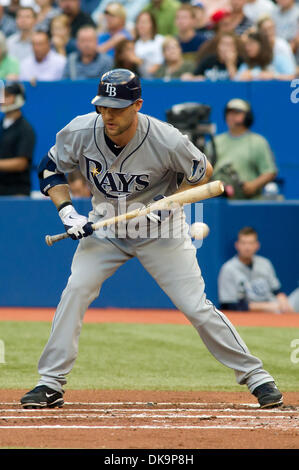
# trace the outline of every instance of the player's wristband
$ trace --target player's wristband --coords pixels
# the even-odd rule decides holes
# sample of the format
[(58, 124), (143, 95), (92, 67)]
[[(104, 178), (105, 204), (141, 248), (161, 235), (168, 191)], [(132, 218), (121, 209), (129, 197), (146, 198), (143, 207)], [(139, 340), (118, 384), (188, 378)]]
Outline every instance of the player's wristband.
[(57, 208), (58, 212), (65, 207), (69, 205), (72, 205), (72, 202), (69, 200), (65, 200), (67, 201), (63, 201)]

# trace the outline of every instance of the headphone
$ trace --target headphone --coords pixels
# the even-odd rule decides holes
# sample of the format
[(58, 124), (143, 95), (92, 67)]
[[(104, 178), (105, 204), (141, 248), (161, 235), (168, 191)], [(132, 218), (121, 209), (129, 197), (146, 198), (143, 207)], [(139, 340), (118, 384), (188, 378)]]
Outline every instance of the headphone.
[(242, 99), (236, 98), (231, 100), (226, 104), (224, 111), (224, 117), (226, 117), (227, 112), (230, 110), (241, 111), (245, 113), (243, 124), (246, 128), (250, 128), (254, 122), (254, 118), (250, 103), (247, 101)]
[(2, 104), (1, 107), (1, 112), (4, 113), (17, 110), (21, 108), (25, 103), (26, 96), (25, 95), (25, 90), (22, 84), (17, 82), (9, 82), (5, 84), (4, 92), (15, 96), (14, 104), (13, 102), (11, 105), (6, 105)]

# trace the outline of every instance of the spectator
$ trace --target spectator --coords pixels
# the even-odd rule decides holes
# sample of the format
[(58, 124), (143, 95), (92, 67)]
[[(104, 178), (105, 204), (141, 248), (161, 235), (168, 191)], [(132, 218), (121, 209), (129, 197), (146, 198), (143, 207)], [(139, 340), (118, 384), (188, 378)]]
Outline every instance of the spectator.
[(260, 32), (250, 32), (244, 41), (245, 53), (244, 63), (239, 67), (238, 72), (235, 77), (236, 80), (244, 81), (255, 80), (272, 80), (275, 76), (275, 70), (273, 64), (273, 49), (267, 36)]
[(244, 6), (244, 13), (249, 20), (256, 24), (263, 16), (267, 16), (272, 17), (277, 10), (277, 5), (271, 0), (247, 0), (247, 2)]
[(106, 54), (99, 53), (97, 50), (97, 32), (94, 27), (86, 25), (80, 28), (77, 35), (77, 47), (78, 51), (72, 53), (68, 56), (67, 61), (62, 78), (74, 80), (97, 78), (112, 68), (113, 60)]
[(214, 12), (214, 13), (211, 17), (211, 22), (210, 24), (216, 34), (222, 32), (235, 32), (235, 26), (233, 22), (233, 18), (231, 14), (231, 11), (226, 9), (221, 9), (223, 10), (218, 10)]
[(142, 62), (139, 67), (141, 77), (152, 77), (159, 67), (163, 62), (163, 53), (162, 51), (164, 36), (157, 34), (157, 28), (154, 16), (149, 11), (142, 11), (137, 17), (136, 22), (135, 45), (135, 50), (136, 56), (140, 58)]
[(177, 38), (170, 36), (165, 38), (163, 45), (163, 50), (164, 62), (159, 68), (155, 74), (155, 78), (162, 78), (166, 80), (178, 78), (181, 78), (182, 75), (187, 72), (192, 73), (194, 72), (194, 63), (189, 61), (184, 60), (181, 47), (179, 42)]
[(21, 109), (25, 102), (25, 93), (22, 84), (12, 82), (6, 84), (4, 91), (4, 102), (1, 106), (1, 112), (5, 114), (0, 124), (1, 133), (0, 134), (0, 196), (29, 196), (31, 188), (30, 174), (30, 170), (35, 142), (35, 134), (29, 122), (23, 117)]
[(68, 179), (67, 177), (69, 187), (73, 198), (90, 198), (91, 196), (91, 192), (89, 188), (88, 184), (86, 180), (82, 174), (80, 170), (76, 170), (71, 173), (68, 174)]
[[(119, 4), (123, 6), (126, 12), (126, 26), (129, 31), (133, 31), (135, 26), (136, 19), (138, 15), (149, 2), (149, 0), (119, 0)], [(108, 4), (111, 3), (111, 0), (101, 0), (98, 4), (97, 8), (93, 11), (92, 17), (95, 23), (101, 28), (101, 25), (104, 21), (104, 12)]]
[(229, 8), (230, 4), (230, 0), (200, 0), (204, 6), (205, 9), (207, 13), (208, 18), (209, 18), (216, 12), (214, 11), (225, 9), (225, 10)]
[(211, 55), (215, 55), (217, 52), (217, 37), (222, 33), (234, 33), (234, 26), (232, 23), (230, 12), (229, 10), (218, 10), (214, 12), (211, 18), (210, 26), (212, 35), (210, 39), (204, 42), (200, 47), (197, 54), (197, 61), (198, 65), (202, 60)]
[(165, 36), (177, 34), (177, 29), (175, 23), (176, 10), (180, 7), (181, 3), (177, 0), (150, 0), (150, 3), (145, 7), (145, 11), (150, 11), (156, 19), (157, 27), (157, 33)]
[(294, 75), (296, 71), (296, 61), (290, 44), (283, 38), (276, 36), (276, 29), (274, 20), (270, 16), (261, 18), (257, 24), (258, 30), (267, 36), (272, 48), (273, 52), (273, 60), (272, 64), (276, 72), (280, 75)]
[(210, 26), (206, 8), (202, 2), (198, 0), (192, 0), (191, 2), (191, 6), (193, 7), (195, 18), (195, 28), (196, 32), (200, 34), (205, 40), (208, 40), (212, 38), (214, 34), (212, 29)]
[(7, 37), (8, 37), (13, 34), (17, 31), (17, 29), (15, 21), (11, 16), (6, 13), (5, 13), (3, 5), (0, 4), (0, 32), (1, 32)]
[(57, 3), (62, 13), (69, 17), (71, 30), (71, 37), (76, 38), (78, 30), (85, 25), (90, 25), (96, 27), (96, 25), (89, 14), (86, 13), (81, 10), (81, 5), (80, 0), (58, 0)]
[(18, 28), (18, 31), (7, 39), (7, 46), (9, 54), (18, 59), (20, 62), (32, 54), (32, 36), (35, 24), (36, 24), (36, 14), (34, 10), (30, 7), (20, 7), (17, 12), (16, 17), (16, 24)]
[(135, 45), (133, 40), (129, 39), (124, 39), (118, 43), (115, 48), (114, 64), (114, 68), (124, 68), (130, 70), (136, 74), (139, 74), (139, 67), (142, 63), (142, 60), (136, 56), (135, 49)]
[(37, 9), (35, 0), (2, 0), (1, 3), (6, 6), (5, 7), (5, 13), (6, 13), (14, 19), (16, 18), (16, 14), (18, 9), (21, 7), (30, 7), (34, 9), (36, 11)]
[(283, 38), (292, 44), (292, 41), (294, 41), (298, 32), (299, 16), (299, 7), (294, 0), (277, 0), (278, 10), (273, 16), (276, 26), (276, 31), (278, 36)]
[(248, 0), (230, 0), (230, 18), (233, 29), (236, 34), (240, 36), (244, 34), (247, 30), (253, 26), (253, 25), (252, 21), (248, 18), (246, 16), (244, 12), (244, 7), (247, 1)]
[(114, 57), (115, 48), (118, 43), (124, 39), (132, 39), (132, 36), (129, 31), (125, 28), (126, 22), (126, 10), (120, 3), (112, 2), (107, 5), (105, 11), (106, 31), (99, 34), (98, 39), (98, 51), (102, 53), (106, 53), (113, 57)]
[(14, 18), (16, 18), (16, 13), (19, 8), (24, 6), (29, 7), (36, 9), (36, 7), (35, 0), (1, 0), (1, 4), (5, 6), (5, 11), (6, 13)]
[(71, 38), (71, 34), (70, 21), (68, 16), (62, 14), (53, 18), (50, 24), (50, 28), (51, 46), (57, 53), (67, 56), (71, 53), (77, 51), (76, 40), (75, 38)]
[(184, 74), (181, 79), (188, 80), (202, 80), (206, 79), (214, 81), (219, 80), (230, 80), (234, 78), (238, 69), (242, 62), (241, 53), (241, 45), (239, 37), (232, 33), (220, 33), (216, 38), (216, 53), (208, 56), (199, 63), (195, 70), (193, 75)]
[(54, 0), (35, 0), (35, 2), (39, 8), (38, 10), (36, 22), (37, 28), (39, 30), (44, 30), (47, 32), (51, 31), (50, 30), (50, 24), (52, 19), (56, 16), (60, 14), (60, 9), (55, 6), (53, 6), (54, 2)]
[(44, 31), (36, 31), (33, 33), (32, 40), (33, 54), (22, 61), (21, 66), (20, 79), (23, 81), (30, 81), (33, 85), (37, 81), (53, 81), (61, 79), (66, 61), (66, 59), (63, 55), (59, 54), (51, 49), (51, 44), (49, 35)]
[(15, 58), (9, 55), (7, 49), (6, 39), (3, 33), (0, 30), (0, 79), (5, 80), (16, 80), (19, 78), (20, 66), (19, 61)]
[(177, 36), (181, 46), (183, 55), (185, 60), (193, 61), (195, 62), (197, 52), (200, 46), (205, 42), (205, 38), (201, 34), (196, 32), (195, 23), (195, 15), (194, 8), (189, 4), (183, 4), (177, 9), (176, 14), (175, 22), (178, 32)]
[(10, 0), (8, 4), (5, 5), (4, 10), (6, 14), (10, 16), (14, 19), (16, 18), (16, 15), (17, 11), (21, 5), (20, 4), (20, 0)]
[(288, 297), (281, 289), (281, 284), (277, 277), (275, 270), (270, 260), (264, 257), (256, 255), (260, 247), (257, 231), (250, 227), (245, 227), (239, 231), (235, 247), (237, 254), (223, 265), (220, 271), (218, 279), (218, 292), (220, 305), (220, 309), (227, 310), (253, 311), (277, 313), (299, 312), (299, 289), (297, 289)]
[(212, 155), (212, 146), (207, 145), (206, 153), (210, 160), (214, 159), (214, 168), (213, 179), (218, 179), (222, 180), (226, 189), (226, 195), (232, 199), (254, 199), (261, 198), (264, 186), (275, 178), (277, 170), (271, 149), (266, 139), (259, 134), (252, 132), (250, 128), (253, 122), (253, 114), (249, 103), (241, 99), (236, 98), (229, 101), (225, 108), (225, 119), (229, 131), (215, 136), (214, 140), (216, 151), (216, 155)]

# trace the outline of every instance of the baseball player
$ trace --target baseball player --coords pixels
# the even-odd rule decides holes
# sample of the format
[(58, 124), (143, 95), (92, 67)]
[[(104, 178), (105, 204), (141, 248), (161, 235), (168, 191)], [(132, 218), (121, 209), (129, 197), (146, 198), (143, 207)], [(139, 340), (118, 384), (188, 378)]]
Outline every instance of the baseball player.
[[(42, 192), (50, 197), (67, 232), (72, 239), (80, 240), (72, 262), (71, 273), (54, 316), (50, 337), (39, 360), (38, 369), (40, 379), (35, 388), (20, 398), (23, 408), (61, 407), (64, 402), (63, 397), (67, 374), (72, 370), (77, 355), (79, 337), (85, 312), (93, 300), (98, 296), (102, 283), (130, 258), (136, 257), (169, 297), (177, 308), (184, 313), (199, 334), (206, 347), (216, 359), (234, 371), (238, 383), (247, 385), (250, 392), (256, 396), (261, 407), (274, 407), (282, 404), (282, 395), (276, 386), (273, 378), (263, 367), (261, 360), (252, 355), (234, 327), (224, 315), (206, 298), (204, 281), (197, 261), (196, 250), (187, 230), (181, 230), (186, 225), (183, 209), (177, 209), (174, 214), (156, 213), (139, 221), (141, 226), (154, 226), (162, 228), (172, 220), (169, 237), (126, 234), (118, 237), (118, 227), (110, 227), (103, 233), (93, 232), (91, 224), (99, 221), (113, 207), (115, 214), (119, 213), (120, 201), (129, 204), (148, 204), (158, 197), (167, 196), (194, 185), (206, 183), (212, 175), (212, 168), (204, 155), (183, 135), (174, 127), (140, 112), (142, 105), (140, 80), (131, 71), (124, 69), (115, 69), (103, 75), (100, 82), (97, 95), (92, 101), (96, 112), (76, 117), (57, 134), (55, 144), (41, 162), (39, 168), (40, 187)], [(91, 188), (93, 208), (88, 218), (77, 213), (72, 203), (65, 175), (79, 167)], [(185, 175), (178, 189), (178, 175)], [(179, 227), (181, 236), (176, 235)]]
[(224, 263), (220, 270), (218, 280), (218, 292), (220, 307), (225, 310), (233, 310), (284, 313), (295, 313), (296, 309), (299, 313), (299, 288), (295, 289), (288, 297), (282, 290), (280, 281), (277, 276), (275, 269), (270, 259), (256, 254), (260, 248), (260, 244), (257, 231), (251, 227), (243, 227), (238, 233), (237, 240), (235, 243), (235, 247), (237, 254)]

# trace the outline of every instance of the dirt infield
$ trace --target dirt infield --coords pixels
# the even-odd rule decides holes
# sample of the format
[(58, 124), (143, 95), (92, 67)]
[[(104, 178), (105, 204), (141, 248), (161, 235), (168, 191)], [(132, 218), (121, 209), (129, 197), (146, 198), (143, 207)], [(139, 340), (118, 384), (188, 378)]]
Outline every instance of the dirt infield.
[[(117, 322), (166, 324), (170, 323), (175, 324), (191, 324), (181, 312), (174, 310), (130, 309), (123, 309), (109, 308), (105, 309), (91, 308), (86, 313), (84, 319), (84, 323), (110, 322), (111, 323)], [(224, 312), (235, 326), (251, 326), (292, 327), (299, 328), (299, 314), (275, 314), (254, 312)], [(51, 321), (55, 312), (54, 308), (17, 308), (9, 307), (7, 308), (0, 308), (0, 321)]]
[[(69, 449), (299, 449), (299, 392), (289, 392), (284, 394), (284, 403), (282, 407), (270, 410), (260, 410), (254, 397), (243, 388), (241, 392), (184, 392), (84, 390), (68, 390), (65, 395), (65, 406), (59, 409), (23, 410), (18, 402), (26, 390), (0, 390), (0, 448)], [(116, 322), (171, 323), (188, 324), (187, 319), (178, 311), (144, 311), (105, 309), (90, 309), (85, 316), (85, 322)], [(226, 312), (234, 326), (256, 326), (299, 327), (299, 315), (244, 314)], [(7, 309), (0, 309), (0, 320), (52, 321), (54, 309)]]
[(258, 409), (255, 400), (246, 392), (225, 393), (197, 392), (117, 391), (68, 391), (64, 407), (59, 409), (31, 410), (23, 410), (18, 403), (23, 391), (1, 390), (0, 395), (0, 437), (1, 447), (36, 448), (125, 449), (289, 449), (298, 449), (299, 437), (299, 393), (286, 393), (284, 407), (265, 411)]

